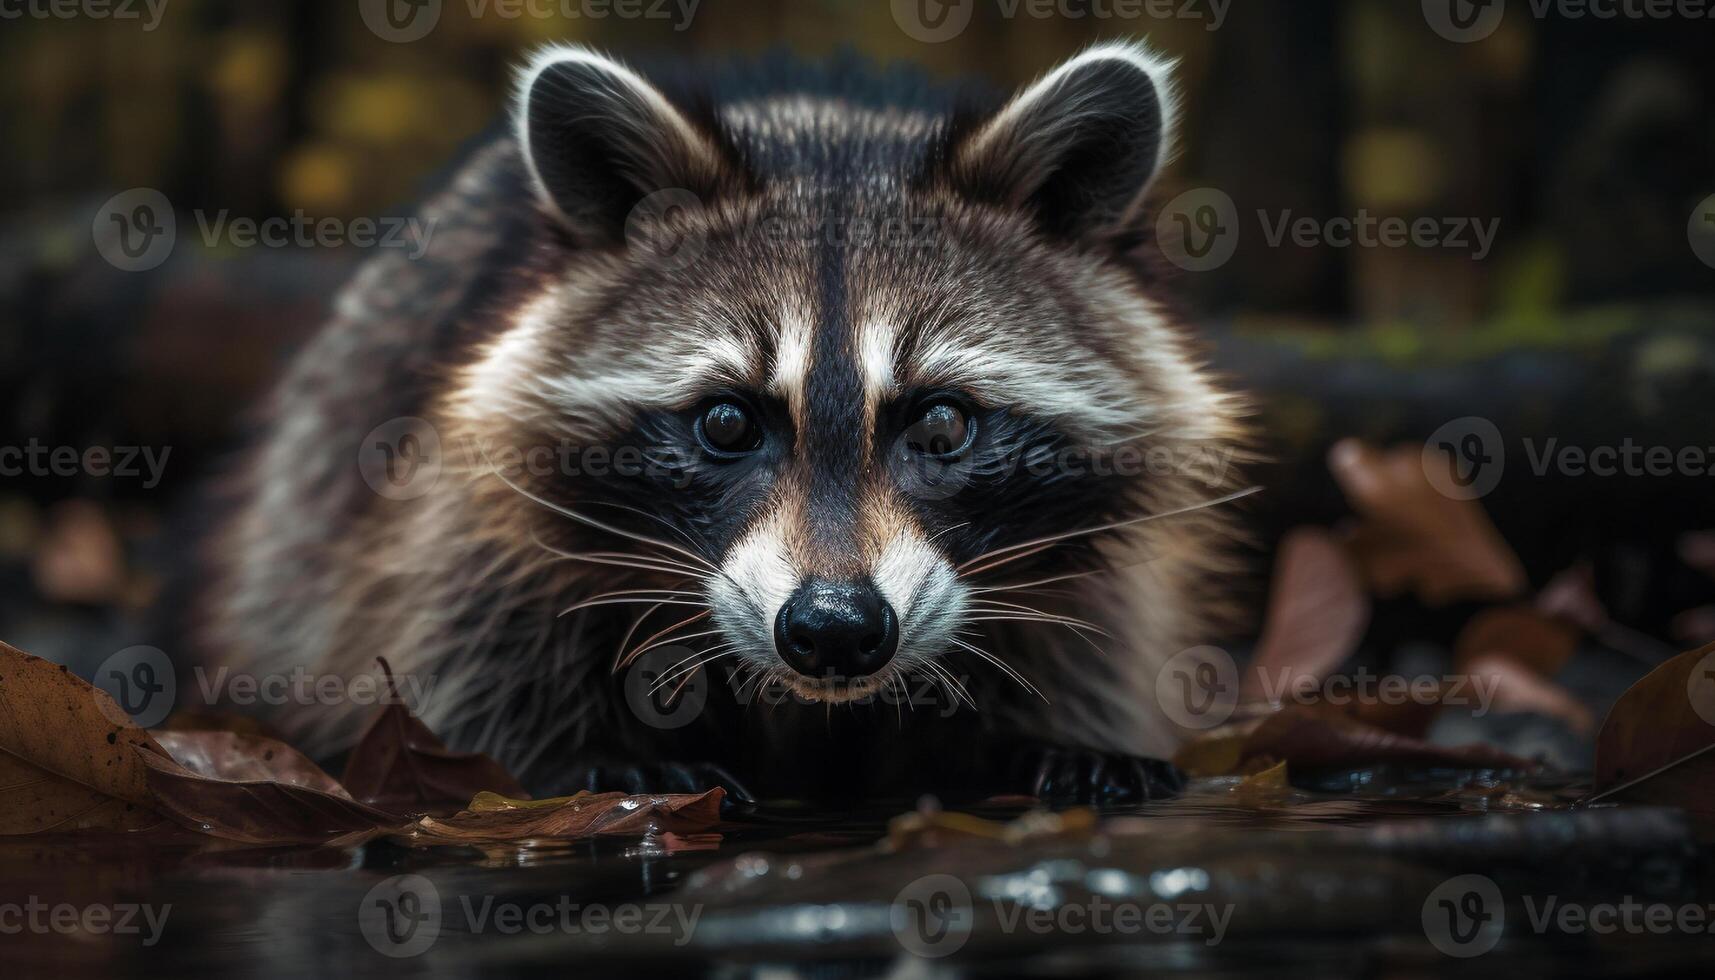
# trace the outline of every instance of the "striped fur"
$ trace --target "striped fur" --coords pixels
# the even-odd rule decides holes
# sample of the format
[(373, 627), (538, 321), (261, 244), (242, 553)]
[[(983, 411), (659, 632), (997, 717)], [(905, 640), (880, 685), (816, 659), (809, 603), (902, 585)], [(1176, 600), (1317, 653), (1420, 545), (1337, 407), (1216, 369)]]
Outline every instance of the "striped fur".
[[(784, 596), (807, 575), (869, 576), (900, 615), (902, 646), (889, 673), (836, 684), (784, 677), (806, 700), (834, 703), (862, 698), (911, 674), (959, 674), (980, 710), (977, 726), (1132, 754), (1168, 751), (1173, 740), (1151, 693), (1160, 662), (1205, 637), (1227, 535), (1221, 511), (1195, 508), (1232, 488), (1240, 406), (1206, 374), (1133, 250), (1145, 191), (1170, 152), (1175, 104), (1162, 62), (1136, 46), (1113, 45), (1089, 51), (1006, 103), (923, 85), (911, 101), (889, 102), (886, 79), (860, 67), (712, 76), (694, 96), (580, 48), (543, 51), (521, 74), (519, 135), (482, 147), (426, 209), (439, 229), (422, 261), (376, 257), (336, 301), (334, 320), (299, 358), (268, 406), (266, 436), (229, 483), (235, 515), (206, 548), (212, 572), (202, 639), (209, 655), (259, 671), (363, 672), (381, 654), (396, 672), (433, 676), (437, 695), (421, 708), (430, 726), (542, 779), (587, 753), (617, 751), (759, 768), (815, 706), (787, 705), (768, 722), (719, 716), (677, 735), (641, 727), (617, 694), (616, 647), (707, 608), (692, 649), (726, 645), (724, 660), (748, 676), (782, 676), (770, 628)], [(441, 478), (426, 496), (396, 501), (370, 492), (352, 463), (371, 429), (404, 415), (424, 419), (439, 437)], [(930, 393), (956, 394), (975, 411), (978, 445), (941, 483), (913, 468), (899, 435)], [(757, 404), (769, 434), (764, 452), (733, 466), (698, 458), (688, 431), (701, 404), (731, 392)], [(517, 457), (572, 447), (659, 462), (647, 475), (517, 465)], [(281, 719), (320, 752), (349, 743), (362, 712), (320, 709)], [(1180, 510), (1190, 512), (1033, 550), (984, 574), (983, 555), (1033, 539)], [(1063, 624), (994, 620), (997, 600), (1091, 622), (1112, 634), (1104, 657)], [(678, 589), (689, 606), (625, 604), (562, 610), (618, 589)], [(667, 217), (633, 210), (652, 190), (687, 189), (693, 204)], [(1089, 571), (1066, 595), (981, 591)], [(960, 643), (989, 650), (1045, 694), (1047, 705)], [(643, 570), (563, 557), (623, 551), (651, 557)], [(683, 236), (695, 253), (655, 254), (637, 236)], [(593, 109), (562, 91), (594, 75), (603, 91)], [(598, 194), (586, 188), (593, 152), (610, 155)], [(1167, 464), (1097, 473), (1130, 452)], [(1129, 126), (1140, 132), (1128, 156), (1107, 146)], [(544, 153), (585, 153), (564, 167)]]

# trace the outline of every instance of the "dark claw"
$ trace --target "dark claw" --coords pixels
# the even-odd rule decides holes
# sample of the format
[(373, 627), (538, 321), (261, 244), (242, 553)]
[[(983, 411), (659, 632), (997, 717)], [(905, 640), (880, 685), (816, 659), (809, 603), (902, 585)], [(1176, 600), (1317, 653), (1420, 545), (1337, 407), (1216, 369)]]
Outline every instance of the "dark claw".
[(1184, 775), (1169, 763), (1161, 760), (1081, 749), (1045, 746), (1025, 750), (1018, 759), (1026, 792), (1053, 806), (1118, 806), (1168, 798), (1177, 795), (1184, 787)]

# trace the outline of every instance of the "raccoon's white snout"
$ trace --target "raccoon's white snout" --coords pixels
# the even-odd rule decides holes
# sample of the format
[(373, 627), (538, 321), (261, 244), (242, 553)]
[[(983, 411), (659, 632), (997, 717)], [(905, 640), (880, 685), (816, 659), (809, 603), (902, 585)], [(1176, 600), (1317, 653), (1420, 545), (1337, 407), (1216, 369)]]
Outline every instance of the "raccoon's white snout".
[(820, 577), (794, 558), (787, 544), (793, 539), (783, 515), (776, 513), (756, 526), (730, 549), (719, 575), (708, 585), (708, 601), (723, 641), (733, 645), (737, 658), (756, 671), (772, 672), (805, 698), (840, 702), (872, 694), (895, 678), (941, 656), (947, 650), (968, 603), (968, 592), (949, 561), (912, 528), (900, 528), (868, 570), (867, 578), (839, 579)]

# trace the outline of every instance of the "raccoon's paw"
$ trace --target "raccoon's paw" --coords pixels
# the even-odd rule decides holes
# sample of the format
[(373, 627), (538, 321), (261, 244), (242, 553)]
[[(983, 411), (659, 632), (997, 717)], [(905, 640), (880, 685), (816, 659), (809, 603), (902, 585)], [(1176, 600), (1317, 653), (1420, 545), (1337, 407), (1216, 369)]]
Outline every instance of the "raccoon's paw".
[(711, 763), (693, 763), (656, 762), (632, 764), (602, 763), (574, 767), (557, 783), (569, 792), (584, 790), (592, 792), (622, 792), (635, 795), (662, 794), (692, 794), (705, 792), (718, 786), (726, 792), (723, 809), (736, 804), (753, 805), (756, 800), (745, 786), (722, 767)]
[(1021, 778), (1025, 791), (1051, 806), (1109, 806), (1130, 804), (1173, 797), (1184, 788), (1184, 775), (1171, 764), (1163, 760), (1076, 748), (1045, 745), (1028, 748), (1015, 756), (1015, 771)]

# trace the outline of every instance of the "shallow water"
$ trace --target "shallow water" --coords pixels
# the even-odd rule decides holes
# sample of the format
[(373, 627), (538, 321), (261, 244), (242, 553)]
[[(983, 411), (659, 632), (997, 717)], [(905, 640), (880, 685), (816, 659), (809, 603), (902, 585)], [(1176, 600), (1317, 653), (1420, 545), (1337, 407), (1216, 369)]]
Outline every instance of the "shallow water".
[[(810, 961), (817, 976), (1228, 974), (1260, 968), (1291, 974), (1464, 972), (1474, 962), (1445, 952), (1451, 929), (1471, 938), (1454, 952), (1484, 951), (1477, 963), (1560, 973), (1647, 973), (1712, 962), (1715, 935), (1682, 928), (1601, 933), (1534, 922), (1544, 908), (1617, 906), (1626, 898), (1679, 910), (1715, 903), (1715, 881), (1693, 828), (1678, 811), (1629, 807), (1575, 808), (1576, 784), (1503, 785), (1479, 778), (1401, 779), (1371, 771), (1347, 782), (1339, 795), (1283, 788), (1258, 792), (1236, 780), (1200, 780), (1181, 798), (1089, 818), (1085, 813), (1012, 822), (1024, 810), (1003, 804), (896, 822), (900, 807), (831, 815), (778, 804), (735, 819), (709, 834), (420, 850), (382, 842), (354, 851), (218, 848), (18, 839), (0, 843), (0, 901), (84, 910), (147, 905), (164, 921), (157, 934), (117, 935), (89, 927), (28, 929), (0, 935), (8, 959), (32, 976), (390, 974), (436, 976), (531, 974), (797, 976)], [(1453, 879), (1481, 874), (1496, 892), (1471, 905)]]

